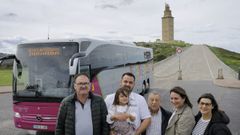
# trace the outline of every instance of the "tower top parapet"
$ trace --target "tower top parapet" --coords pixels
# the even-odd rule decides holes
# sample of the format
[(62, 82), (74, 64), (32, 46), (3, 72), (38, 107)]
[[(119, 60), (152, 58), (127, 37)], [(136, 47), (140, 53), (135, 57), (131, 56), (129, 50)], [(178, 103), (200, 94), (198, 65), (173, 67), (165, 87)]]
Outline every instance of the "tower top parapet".
[(171, 11), (169, 6), (166, 2), (165, 4), (164, 17), (172, 17)]

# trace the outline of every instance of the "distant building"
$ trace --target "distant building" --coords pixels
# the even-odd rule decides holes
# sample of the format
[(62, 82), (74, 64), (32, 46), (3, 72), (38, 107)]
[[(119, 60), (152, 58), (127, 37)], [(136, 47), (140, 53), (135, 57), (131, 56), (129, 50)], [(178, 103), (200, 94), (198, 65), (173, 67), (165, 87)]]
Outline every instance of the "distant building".
[(165, 4), (164, 16), (162, 18), (162, 38), (163, 42), (169, 42), (174, 40), (174, 17), (172, 16), (170, 8), (168, 4)]

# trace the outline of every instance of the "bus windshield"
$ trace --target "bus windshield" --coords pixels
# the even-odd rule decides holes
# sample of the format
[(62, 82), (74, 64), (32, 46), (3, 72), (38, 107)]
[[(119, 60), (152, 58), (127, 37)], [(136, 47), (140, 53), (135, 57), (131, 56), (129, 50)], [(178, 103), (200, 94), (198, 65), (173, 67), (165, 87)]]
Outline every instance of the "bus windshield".
[(72, 42), (59, 42), (55, 43), (42, 43), (26, 44), (22, 44), (18, 46), (16, 56), (20, 63), (15, 62), (13, 70), (14, 81), (16, 81), (12, 84), (16, 86), (13, 87), (16, 96), (25, 97), (65, 97), (71, 93), (70, 87), (69, 72), (69, 60), (73, 54), (77, 53), (79, 49), (78, 43)]

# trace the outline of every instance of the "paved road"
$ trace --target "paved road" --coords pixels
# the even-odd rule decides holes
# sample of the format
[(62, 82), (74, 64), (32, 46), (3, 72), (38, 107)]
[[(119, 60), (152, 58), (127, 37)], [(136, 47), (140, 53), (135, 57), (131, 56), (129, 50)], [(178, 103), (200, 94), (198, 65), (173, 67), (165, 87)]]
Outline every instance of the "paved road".
[[(218, 69), (222, 69), (223, 73), (224, 80), (236, 80), (237, 76), (237, 73), (221, 62), (208, 48), (208, 47), (200, 45), (196, 45), (187, 49), (180, 54), (180, 69), (182, 70), (182, 79), (185, 80), (210, 80), (215, 81), (218, 76)], [(156, 84), (157, 84), (161, 83), (161, 87), (164, 88), (168, 89), (172, 87), (171, 82), (177, 80), (179, 75), (178, 73), (179, 69), (179, 57), (175, 56), (163, 61), (156, 64), (154, 70), (155, 80)]]
[[(240, 135), (240, 116), (239, 118), (240, 110), (240, 81), (236, 79), (237, 73), (232, 70), (227, 66), (217, 59), (217, 57), (205, 46), (192, 46), (184, 51), (180, 56), (181, 67), (182, 73), (182, 80), (178, 80), (179, 58), (177, 55), (169, 58), (154, 65), (154, 83), (153, 87), (161, 93), (163, 106), (168, 109), (172, 109), (169, 101), (169, 89), (175, 86), (180, 86), (186, 89), (191, 101), (195, 107), (193, 109), (196, 115), (197, 111), (197, 100), (200, 95), (206, 92), (210, 92), (215, 95), (221, 109), (225, 111), (229, 116), (231, 121), (229, 125), (233, 135)], [(223, 69), (223, 74), (224, 80), (215, 80), (218, 76), (218, 69)], [(228, 88), (230, 86), (224, 84), (234, 84), (235, 88)], [(228, 86), (228, 87), (219, 87), (216, 82), (220, 82), (222, 86)]]
[(0, 126), (0, 135), (32, 135), (36, 133), (33, 131), (29, 131), (15, 128), (14, 126), (13, 119), (12, 102), (12, 94), (10, 93), (6, 93), (4, 94), (0, 94)]

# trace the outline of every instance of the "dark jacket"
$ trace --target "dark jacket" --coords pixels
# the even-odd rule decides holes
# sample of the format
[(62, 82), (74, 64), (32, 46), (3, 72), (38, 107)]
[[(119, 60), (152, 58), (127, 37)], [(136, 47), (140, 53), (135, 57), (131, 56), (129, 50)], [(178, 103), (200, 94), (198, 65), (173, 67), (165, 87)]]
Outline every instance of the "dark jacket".
[(161, 107), (162, 117), (162, 135), (166, 134), (165, 133), (166, 127), (167, 129), (168, 122), (172, 114), (172, 113), (168, 111)]
[[(75, 135), (75, 108), (76, 94), (72, 94), (64, 99), (61, 104), (59, 111), (57, 123), (55, 133), (55, 135)], [(91, 111), (92, 117), (93, 131), (93, 135), (109, 135), (109, 126), (106, 121), (107, 112), (107, 108), (105, 103), (104, 100), (100, 97), (95, 95), (90, 92), (89, 94), (89, 98), (91, 98)], [(80, 127), (79, 127), (77, 128), (82, 128)]]
[[(161, 122), (162, 131), (161, 135), (164, 135), (165, 133), (165, 131), (167, 127), (170, 116), (171, 118), (172, 113), (168, 111), (161, 107), (159, 108), (161, 108), (162, 118), (162, 124)], [(146, 135), (146, 130), (143, 134), (142, 132), (142, 135)]]
[[(228, 116), (222, 111), (215, 111), (217, 112), (213, 113), (212, 117), (204, 133), (204, 135), (232, 135), (228, 127), (227, 126), (227, 125), (230, 121)], [(200, 112), (195, 116), (196, 123), (197, 125), (197, 123), (201, 117), (202, 116)]]

